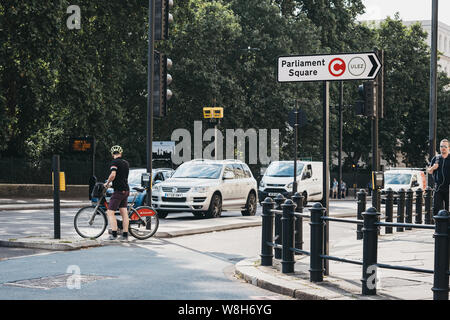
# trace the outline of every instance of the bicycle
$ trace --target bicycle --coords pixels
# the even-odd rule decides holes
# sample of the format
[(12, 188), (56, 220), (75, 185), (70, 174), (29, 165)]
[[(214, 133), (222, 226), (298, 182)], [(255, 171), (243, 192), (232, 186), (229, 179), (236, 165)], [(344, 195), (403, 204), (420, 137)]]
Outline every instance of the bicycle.
[[(97, 203), (95, 206), (89, 206), (81, 208), (75, 215), (74, 220), (74, 226), (76, 231), (81, 237), (94, 239), (100, 237), (106, 230), (108, 223), (106, 212), (108, 209), (108, 204), (106, 200), (106, 188), (103, 187)], [(155, 210), (147, 206), (134, 207), (137, 196), (136, 194), (131, 204), (129, 204), (127, 208), (129, 219), (129, 233), (137, 239), (144, 240), (153, 236), (156, 232), (159, 226), (159, 219)], [(142, 193), (145, 189), (143, 188), (135, 187), (132, 189), (140, 193)], [(118, 228), (122, 228), (122, 220), (118, 220)], [(115, 214), (120, 216), (117, 210)]]

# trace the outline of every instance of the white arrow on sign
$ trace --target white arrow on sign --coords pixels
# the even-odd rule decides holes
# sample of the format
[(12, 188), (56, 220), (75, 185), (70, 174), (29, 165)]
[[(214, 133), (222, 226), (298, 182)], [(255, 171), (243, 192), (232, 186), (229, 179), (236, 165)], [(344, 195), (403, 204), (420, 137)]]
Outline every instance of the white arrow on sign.
[(382, 66), (377, 56), (373, 51), (366, 53), (331, 54), (327, 55), (293, 56), (284, 56), (278, 58), (278, 82), (325, 81), (356, 80), (373, 80), (377, 75)]

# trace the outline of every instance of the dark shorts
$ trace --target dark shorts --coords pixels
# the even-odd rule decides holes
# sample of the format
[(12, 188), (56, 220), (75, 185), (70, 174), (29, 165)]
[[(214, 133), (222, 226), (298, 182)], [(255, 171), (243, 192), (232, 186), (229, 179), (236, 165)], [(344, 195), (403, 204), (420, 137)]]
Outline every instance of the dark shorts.
[(129, 191), (114, 191), (110, 199), (108, 209), (116, 211), (120, 208), (126, 208), (128, 204), (127, 200), (129, 195)]

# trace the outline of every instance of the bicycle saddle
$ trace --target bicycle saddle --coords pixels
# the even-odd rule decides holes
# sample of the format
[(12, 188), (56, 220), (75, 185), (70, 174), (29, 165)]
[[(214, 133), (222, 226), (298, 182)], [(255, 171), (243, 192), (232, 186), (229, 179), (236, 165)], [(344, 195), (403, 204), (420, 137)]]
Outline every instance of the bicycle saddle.
[(145, 190), (145, 188), (137, 187), (133, 187), (133, 190), (135, 190), (141, 193)]

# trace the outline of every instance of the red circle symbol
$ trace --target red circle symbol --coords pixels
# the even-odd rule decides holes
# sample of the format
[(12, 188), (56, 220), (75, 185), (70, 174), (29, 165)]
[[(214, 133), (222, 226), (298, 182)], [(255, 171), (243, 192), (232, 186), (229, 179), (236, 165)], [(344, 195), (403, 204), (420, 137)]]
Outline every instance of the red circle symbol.
[(337, 77), (343, 75), (346, 69), (346, 65), (344, 61), (340, 58), (335, 58), (329, 63), (329, 67), (328, 68), (331, 75)]

